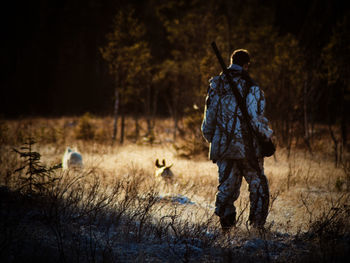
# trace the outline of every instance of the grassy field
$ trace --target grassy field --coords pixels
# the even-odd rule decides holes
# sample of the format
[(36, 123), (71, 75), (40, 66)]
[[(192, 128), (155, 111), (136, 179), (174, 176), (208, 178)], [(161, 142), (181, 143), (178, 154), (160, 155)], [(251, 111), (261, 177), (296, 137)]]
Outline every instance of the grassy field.
[[(349, 159), (345, 151), (341, 163), (336, 167), (334, 163), (332, 143), (330, 136), (321, 130), (312, 145), (314, 150), (312, 155), (299, 145), (293, 147), (289, 156), (286, 149), (278, 147), (275, 156), (265, 159), (265, 173), (269, 180), (271, 203), (265, 231), (257, 232), (250, 229), (247, 223), (249, 205), (247, 185), (243, 183), (240, 197), (236, 202), (240, 216), (238, 226), (225, 236), (221, 233), (217, 217), (213, 215), (217, 180), (217, 167), (207, 159), (206, 151), (184, 155), (181, 149), (196, 148), (202, 141), (181, 126), (183, 134), (173, 141), (172, 122), (168, 119), (157, 119), (152, 144), (146, 137), (146, 124), (141, 118), (139, 136), (135, 132), (134, 121), (128, 117), (126, 121), (126, 136), (123, 144), (112, 143), (112, 118), (80, 117), (49, 119), (42, 118), (0, 121), (1, 159), (1, 195), (3, 200), (8, 200), (2, 205), (1, 240), (0, 254), (7, 262), (20, 261), (25, 257), (42, 258), (54, 253), (58, 262), (199, 262), (223, 262), (232, 260), (268, 262), (305, 261), (341, 262), (349, 253), (350, 180)], [(60, 163), (66, 146), (76, 147), (83, 156), (84, 168), (80, 170), (63, 171), (59, 168), (48, 171), (46, 177), (41, 173), (29, 173), (28, 155), (21, 156), (12, 149), (29, 152), (21, 148), (31, 136), (36, 142), (30, 151), (40, 153), (39, 163), (47, 168)], [(156, 158), (167, 160), (167, 164), (173, 164), (174, 181), (170, 184), (154, 177)], [(29, 189), (26, 177), (31, 176), (39, 178), (38, 183)], [(39, 255), (36, 251), (37, 247), (46, 252)], [(23, 249), (16, 246), (20, 239)], [(15, 171), (24, 165), (24, 170)], [(14, 217), (18, 220), (12, 225)]]

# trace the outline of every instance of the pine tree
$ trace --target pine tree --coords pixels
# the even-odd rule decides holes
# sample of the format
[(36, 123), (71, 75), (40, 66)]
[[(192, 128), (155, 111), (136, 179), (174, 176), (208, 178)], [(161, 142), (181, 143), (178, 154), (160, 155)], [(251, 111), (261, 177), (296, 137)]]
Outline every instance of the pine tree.
[[(24, 146), (20, 147), (20, 151), (15, 149), (12, 149), (21, 156), (20, 157), (24, 159), (23, 164), (21, 167), (15, 170), (15, 173), (19, 173), (19, 182), (20, 182), (18, 190), (22, 192), (31, 194), (35, 193), (40, 194), (51, 185), (58, 179), (53, 172), (57, 169), (61, 167), (61, 164), (56, 165), (48, 168), (40, 162), (41, 156), (39, 152), (33, 151), (33, 146), (35, 142), (32, 138), (28, 138)], [(25, 174), (20, 173), (23, 170), (25, 170)]]

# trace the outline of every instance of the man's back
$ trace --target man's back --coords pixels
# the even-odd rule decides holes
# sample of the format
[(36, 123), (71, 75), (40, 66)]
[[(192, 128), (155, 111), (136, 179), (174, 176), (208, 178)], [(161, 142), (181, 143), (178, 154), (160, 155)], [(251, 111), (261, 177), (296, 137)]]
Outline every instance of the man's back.
[[(243, 133), (247, 133), (247, 128), (242, 116), (242, 114), (235, 97), (227, 80), (225, 75), (222, 74), (211, 79), (207, 97), (205, 114), (202, 125), (202, 132), (207, 141), (211, 143), (210, 152), (210, 160), (216, 160), (221, 158), (228, 159), (242, 159), (246, 158), (245, 147), (246, 142), (243, 139)], [(230, 67), (231, 78), (245, 101), (246, 101), (247, 109), (252, 121), (251, 125), (259, 131), (263, 133), (266, 137), (271, 136), (272, 132), (267, 125), (267, 120), (265, 121), (263, 116), (265, 105), (265, 101), (263, 93), (260, 89), (249, 77), (242, 69), (239, 65), (232, 64)], [(259, 148), (256, 141), (255, 144), (259, 156)]]

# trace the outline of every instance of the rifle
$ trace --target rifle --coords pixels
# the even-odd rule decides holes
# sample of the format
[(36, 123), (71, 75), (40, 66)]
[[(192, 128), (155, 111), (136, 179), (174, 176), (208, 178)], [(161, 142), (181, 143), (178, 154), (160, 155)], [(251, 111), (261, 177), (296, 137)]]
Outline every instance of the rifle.
[(255, 154), (253, 155), (257, 158), (254, 147), (253, 140), (254, 135), (258, 140), (261, 146), (262, 150), (262, 154), (267, 157), (273, 155), (275, 151), (275, 147), (271, 139), (267, 141), (262, 138), (260, 134), (254, 130), (251, 124), (251, 119), (249, 115), (247, 110), (246, 103), (233, 81), (230, 75), (229, 70), (226, 66), (224, 61), (216, 45), (214, 40), (211, 45), (216, 55), (228, 82), (233, 93), (236, 99), (238, 106), (242, 112), (243, 118), (247, 126), (248, 130), (248, 140), (250, 151)]

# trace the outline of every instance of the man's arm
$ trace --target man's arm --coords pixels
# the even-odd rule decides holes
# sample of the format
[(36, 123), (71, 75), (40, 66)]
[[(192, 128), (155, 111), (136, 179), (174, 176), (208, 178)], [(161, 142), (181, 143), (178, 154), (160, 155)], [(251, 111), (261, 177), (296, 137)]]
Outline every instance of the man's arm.
[(215, 77), (210, 80), (210, 85), (206, 99), (206, 101), (203, 121), (201, 126), (201, 130), (205, 139), (209, 142), (211, 142), (215, 132), (215, 129), (217, 121), (217, 112), (219, 100), (219, 97), (216, 91), (217, 90), (218, 80), (219, 77)]
[(251, 118), (251, 124), (255, 132), (256, 132), (262, 136), (266, 139), (267, 139), (271, 138), (273, 131), (269, 128), (268, 124), (268, 120), (264, 117), (265, 107), (265, 99), (263, 91), (257, 86), (251, 86), (250, 91), (247, 96), (246, 100), (247, 110)]

